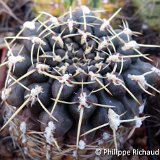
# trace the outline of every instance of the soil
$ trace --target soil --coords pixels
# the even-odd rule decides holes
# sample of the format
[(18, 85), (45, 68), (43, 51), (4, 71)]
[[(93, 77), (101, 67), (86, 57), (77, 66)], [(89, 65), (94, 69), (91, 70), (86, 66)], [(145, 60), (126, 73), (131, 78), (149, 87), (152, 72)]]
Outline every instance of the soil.
[(31, 0), (16, 0), (16, 2), (15, 4), (15, 0), (0, 0), (0, 33), (15, 32), (17, 32), (18, 31), (20, 26), (22, 25), (24, 21), (30, 20), (34, 18), (33, 11), (32, 13), (33, 5), (33, 1)]

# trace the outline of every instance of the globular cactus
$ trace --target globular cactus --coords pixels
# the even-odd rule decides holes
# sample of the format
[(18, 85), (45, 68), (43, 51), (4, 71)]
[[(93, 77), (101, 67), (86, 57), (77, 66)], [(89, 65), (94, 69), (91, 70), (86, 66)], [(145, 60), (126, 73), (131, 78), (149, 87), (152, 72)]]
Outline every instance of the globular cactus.
[(136, 128), (141, 126), (142, 122), (146, 117), (139, 117), (139, 111), (144, 99), (145, 94), (152, 94), (146, 89), (150, 88), (158, 92), (153, 86), (159, 78), (160, 71), (147, 62), (143, 62), (141, 58), (151, 60), (138, 49), (141, 47), (157, 47), (159, 46), (139, 44), (131, 38), (138, 33), (129, 29), (127, 22), (123, 21), (123, 29), (113, 29), (111, 23), (113, 19), (118, 13), (120, 9), (107, 20), (96, 17), (93, 11), (90, 11), (87, 7), (83, 6), (71, 11), (58, 18), (54, 17), (47, 13), (43, 12), (36, 18), (32, 21), (24, 23), (21, 31), (14, 37), (6, 37), (5, 41), (8, 47), (8, 59), (1, 66), (8, 65), (8, 71), (5, 86), (2, 92), (1, 97), (3, 102), (4, 120), (4, 124), (0, 131), (7, 130), (13, 140), (21, 149), (26, 157), (33, 159), (59, 159), (64, 156), (68, 156), (78, 159), (92, 159), (97, 158), (106, 160), (108, 156), (97, 156), (94, 151), (99, 148), (120, 148), (126, 140)]

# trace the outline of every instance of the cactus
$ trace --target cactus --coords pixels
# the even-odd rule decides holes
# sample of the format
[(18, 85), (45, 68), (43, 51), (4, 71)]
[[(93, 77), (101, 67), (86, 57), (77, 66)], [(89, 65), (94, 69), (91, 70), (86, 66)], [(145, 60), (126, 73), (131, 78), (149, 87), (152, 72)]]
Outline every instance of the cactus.
[(86, 7), (82, 6), (74, 10), (70, 9), (67, 13), (58, 18), (54, 17), (44, 11), (32, 21), (28, 21), (24, 23), (21, 31), (16, 36), (4, 38), (8, 48), (8, 58), (1, 66), (8, 65), (8, 71), (4, 89), (2, 90), (1, 97), (3, 103), (4, 121), (1, 131), (6, 131), (13, 140), (14, 144), (18, 146), (23, 156), (32, 159), (59, 159), (66, 155), (76, 159), (93, 159), (97, 157), (106, 160), (110, 156), (96, 155), (95, 150), (101, 148), (116, 149), (121, 148), (126, 139), (133, 133), (134, 129), (141, 126), (142, 122), (146, 117), (139, 117), (140, 107), (143, 103), (145, 94), (154, 95), (147, 90), (149, 88), (159, 93), (160, 91), (153, 86), (159, 79), (160, 71), (147, 62), (140, 60), (143, 58), (149, 61), (151, 60), (138, 49), (141, 47), (160, 47), (155, 45), (139, 44), (131, 38), (139, 34), (131, 30), (125, 20), (121, 29), (113, 29), (111, 24), (114, 18), (120, 11), (120, 8), (107, 20), (96, 17), (93, 11)]
[[(159, 115), (160, 111), (160, 94), (157, 94), (157, 93), (153, 91), (153, 94), (155, 94), (154, 98), (153, 96), (149, 96), (146, 102), (146, 104), (145, 113), (149, 115), (150, 117), (147, 121), (146, 119), (147, 133), (148, 149), (151, 150), (155, 150), (160, 148), (160, 119)], [(153, 156), (153, 158), (158, 159), (160, 158), (160, 155), (156, 155), (158, 156)], [(160, 89), (160, 83), (158, 83), (156, 87)]]

